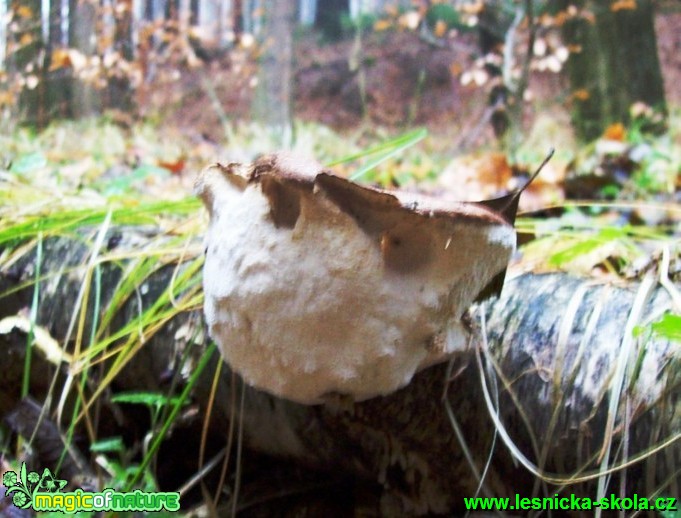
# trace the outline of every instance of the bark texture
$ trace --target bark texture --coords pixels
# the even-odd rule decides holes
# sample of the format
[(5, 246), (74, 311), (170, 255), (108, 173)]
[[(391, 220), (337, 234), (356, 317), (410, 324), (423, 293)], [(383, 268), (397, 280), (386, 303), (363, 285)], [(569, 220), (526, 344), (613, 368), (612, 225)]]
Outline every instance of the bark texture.
[(654, 4), (649, 0), (635, 2), (633, 8), (617, 9), (617, 2), (595, 1), (591, 0), (575, 2), (560, 0), (557, 4), (564, 9), (573, 4), (582, 9), (578, 15), (570, 18), (563, 28), (564, 40), (573, 49), (567, 67), (574, 96), (573, 123), (579, 137), (589, 140), (599, 137), (608, 125), (619, 122), (626, 123), (630, 121), (629, 108), (637, 101), (643, 102), (662, 113), (666, 113), (666, 107), (663, 81), (658, 57), (654, 24)]
[[(97, 49), (96, 40), (97, 4), (89, 0), (69, 0), (69, 45), (89, 58), (96, 54)], [(99, 93), (92, 83), (74, 73), (71, 91), (71, 111), (75, 119), (91, 116), (99, 112), (101, 105)]]
[(291, 146), (293, 138), (292, 107), (293, 91), (293, 32), (295, 24), (295, 3), (272, 0), (265, 0), (263, 5), (262, 50), (259, 65), (258, 85), (253, 110), (256, 119), (266, 126), (277, 146), (287, 148)]
[[(452, 514), (463, 511), (463, 498), (475, 495), (479, 483), (475, 473), (485, 473), (480, 496), (549, 496), (575, 493), (582, 497), (597, 497), (596, 481), (586, 481), (560, 490), (548, 483), (539, 483), (525, 467), (513, 460), (496, 429), (485, 400), (474, 349), (488, 348), (483, 371), (491, 399), (499, 407), (499, 418), (518, 449), (533, 463), (556, 478), (592, 473), (608, 429), (614, 431), (609, 464), (630, 460), (681, 432), (679, 345), (644, 332), (639, 340), (626, 343), (633, 323), (644, 325), (673, 307), (668, 291), (654, 282), (619, 287), (558, 273), (542, 275), (527, 274), (508, 280), (500, 299), (486, 303), (484, 329), (477, 310), (472, 310), (469, 322), (472, 350), (419, 373), (409, 386), (391, 395), (353, 404), (302, 406), (235, 384), (228, 369), (223, 370), (211, 419), (212, 438), (225, 438), (232, 413), (243, 418), (243, 434), (248, 451), (310, 470), (352, 477), (352, 485), (366, 488), (359, 500), (374, 500), (375, 509), (385, 516), (410, 516), (429, 513)], [(42, 271), (51, 275), (42, 290), (38, 322), (60, 341), (64, 337), (81, 283), (88, 250), (80, 240), (62, 238), (45, 241)], [(114, 390), (163, 390), (166, 377), (188, 345), (184, 329), (203, 325), (199, 311), (183, 313), (147, 341), (110, 388)], [(612, 476), (604, 494), (651, 496), (657, 491), (664, 496), (680, 497), (677, 472), (681, 459), (681, 443), (677, 441)], [(0, 335), (1, 368), (0, 413), (6, 416), (18, 400), (26, 337), (18, 331)], [(30, 306), (32, 288), (15, 289), (34, 277), (34, 252), (0, 271), (0, 320)], [(174, 265), (158, 269), (140, 288), (140, 298), (126, 302), (111, 325), (112, 330), (136, 318), (141, 309), (149, 307), (170, 282)], [(172, 491), (179, 482), (167, 473), (177, 469), (177, 450), (196, 461), (191, 444), (176, 444), (171, 436), (167, 442), (182, 449), (160, 451), (157, 476)], [(101, 272), (102, 309), (107, 305), (115, 286), (124, 278), (125, 264), (105, 262)], [(101, 437), (122, 433), (133, 419), (104, 405), (99, 423)], [(31, 394), (38, 399), (44, 396), (52, 366), (35, 355)], [(128, 249), (145, 238), (137, 230), (120, 228), (111, 235), (109, 248)], [(213, 369), (208, 368), (193, 396), (199, 423), (204, 418)], [(608, 422), (609, 398), (618, 397), (615, 421)], [(619, 391), (612, 388), (623, 365), (625, 375)], [(462, 434), (460, 439), (454, 431), (451, 414)], [(573, 514), (592, 517), (594, 511)], [(464, 450), (470, 452), (471, 467)]]
[(38, 82), (41, 77), (40, 73), (43, 62), (41, 58), (41, 51), (45, 45), (42, 34), (41, 27), (42, 9), (41, 2), (37, 0), (16, 0), (7, 4), (9, 17), (7, 25), (7, 32), (8, 36), (7, 47), (8, 54), (7, 67), (10, 72), (19, 76), (25, 80), (20, 91), (18, 106), (19, 110), (19, 120), (29, 124), (40, 124), (44, 115), (42, 111), (41, 92), (43, 85)]

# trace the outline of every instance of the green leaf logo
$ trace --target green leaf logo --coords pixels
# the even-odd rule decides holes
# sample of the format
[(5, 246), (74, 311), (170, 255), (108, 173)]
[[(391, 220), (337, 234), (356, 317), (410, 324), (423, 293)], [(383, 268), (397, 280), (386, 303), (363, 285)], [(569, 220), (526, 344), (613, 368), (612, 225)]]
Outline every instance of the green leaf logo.
[(5, 495), (8, 496), (12, 495), (12, 502), (17, 507), (23, 509), (30, 507), (32, 500), (32, 493), (29, 487), (28, 477), (24, 463), (21, 468), (19, 474), (13, 471), (7, 471), (3, 476), (3, 485), (7, 488)]
[(57, 492), (62, 490), (67, 484), (66, 480), (56, 479), (49, 469), (45, 468), (42, 475), (34, 471), (28, 472), (23, 462), (18, 474), (14, 471), (6, 471), (2, 478), (2, 482), (6, 489), (6, 496), (12, 495), (12, 502), (17, 508), (25, 509), (31, 506), (34, 494), (39, 491), (48, 492)]
[(12, 500), (14, 505), (19, 508), (24, 509), (30, 507), (31, 499), (23, 492), (19, 491), (14, 494)]
[(17, 484), (18, 478), (16, 472), (12, 471), (8, 471), (4, 473), (3, 478), (3, 485), (8, 489), (9, 489)]

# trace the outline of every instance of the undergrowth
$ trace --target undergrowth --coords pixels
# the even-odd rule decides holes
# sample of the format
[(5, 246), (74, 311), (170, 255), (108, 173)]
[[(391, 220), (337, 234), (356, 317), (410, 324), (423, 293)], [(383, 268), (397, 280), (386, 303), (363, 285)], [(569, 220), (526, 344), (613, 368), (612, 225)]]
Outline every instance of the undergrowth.
[[(249, 161), (257, 154), (270, 150), (267, 132), (252, 124), (228, 129), (224, 145), (185, 138), (174, 132), (143, 124), (126, 129), (104, 119), (54, 125), (38, 135), (24, 129), (0, 138), (0, 272), (5, 272), (33, 253), (36, 266), (32, 276), (0, 294), (0, 302), (20, 290), (32, 290), (33, 298), (28, 313), (12, 317), (14, 326), (23, 326), (27, 336), (26, 362), (23, 368), (22, 395), (30, 395), (32, 350), (44, 356), (67, 380), (59, 386), (53, 378), (49, 393), (50, 411), (62, 425), (68, 442), (79, 429), (86, 429), (91, 450), (110, 486), (128, 490), (134, 487), (154, 488), (153, 459), (190, 395), (194, 383), (214, 352), (214, 346), (202, 349), (205, 338), (199, 328), (190, 330), (190, 347), (182, 357), (188, 373), (181, 384), (176, 379), (168, 393), (114, 395), (110, 403), (148, 405), (151, 419), (144, 450), (135, 460), (126, 455), (121, 437), (99, 437), (95, 424), (96, 408), (108, 393), (114, 380), (144, 344), (176, 316), (201, 308), (202, 235), (206, 220), (199, 201), (191, 195), (192, 180), (199, 169), (214, 161)], [(681, 137), (676, 132), (654, 139), (633, 131), (627, 144), (649, 146), (654, 150), (632, 178), (636, 193), (659, 201), (632, 198), (609, 202), (575, 201), (558, 203), (558, 217), (520, 217), (517, 222), (518, 231), (533, 238), (522, 250), (521, 266), (541, 270), (562, 269), (621, 277), (627, 266), (661, 246), (673, 248), (678, 239), (679, 210), (673, 202), (681, 160)], [(451, 159), (425, 130), (414, 130), (395, 137), (379, 129), (344, 137), (316, 125), (298, 124), (296, 150), (316, 157), (319, 161), (356, 180), (390, 186), (432, 184)], [(60, 345), (37, 320), (41, 296), (58, 274), (76, 276), (80, 286), (76, 304), (68, 310), (70, 321), (67, 338)], [(113, 332), (112, 320), (127, 302), (136, 298), (148, 278), (165, 266), (175, 269), (171, 282), (151, 305)], [(45, 243), (54, 238), (69, 238), (86, 245), (89, 251), (78, 265), (65, 272), (47, 272), (40, 269)], [(104, 244), (120, 226), (150, 229), (151, 238), (130, 247), (108, 247)], [(101, 274), (107, 267), (123, 271), (113, 293), (103, 303)], [(646, 209), (665, 215), (655, 227), (621, 216)], [(666, 317), (662, 323), (653, 326), (653, 332), (679, 335), (678, 318)], [(102, 368), (96, 387), (88, 386), (88, 372)], [(520, 155), (533, 161), (545, 151), (525, 149)], [(22, 458), (21, 446), (4, 452), (8, 458)], [(559, 150), (567, 162), (575, 150)], [(679, 127), (677, 111), (671, 127)], [(63, 415), (71, 398), (70, 415)]]

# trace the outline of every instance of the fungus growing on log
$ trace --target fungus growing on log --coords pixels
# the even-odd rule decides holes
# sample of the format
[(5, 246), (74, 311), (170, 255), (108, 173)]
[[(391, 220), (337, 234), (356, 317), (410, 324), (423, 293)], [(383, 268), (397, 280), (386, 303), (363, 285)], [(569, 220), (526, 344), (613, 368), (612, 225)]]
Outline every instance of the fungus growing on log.
[(252, 164), (213, 165), (202, 172), (195, 186), (210, 214), (204, 271), (205, 314), (212, 338), (219, 344), (224, 360), (250, 384), (281, 397), (305, 404), (322, 403), (328, 395), (341, 394), (360, 400), (393, 392), (409, 383), (416, 371), (444, 360), (467, 347), (467, 334), (461, 319), (464, 312), (506, 266), (517, 240), (511, 219), (479, 203), (445, 203), (437, 199), (400, 191), (387, 191), (359, 185), (337, 176), (312, 160), (283, 153), (262, 157)]

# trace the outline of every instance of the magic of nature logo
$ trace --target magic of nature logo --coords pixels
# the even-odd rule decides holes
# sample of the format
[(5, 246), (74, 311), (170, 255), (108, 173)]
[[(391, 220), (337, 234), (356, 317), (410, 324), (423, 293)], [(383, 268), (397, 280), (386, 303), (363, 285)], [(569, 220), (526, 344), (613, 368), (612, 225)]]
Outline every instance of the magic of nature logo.
[(12, 471), (6, 471), (1, 478), (6, 489), (5, 495), (12, 498), (12, 504), (21, 509), (27, 509), (31, 508), (37, 511), (57, 511), (73, 513), (79, 511), (180, 511), (179, 492), (147, 492), (136, 490), (129, 492), (118, 492), (109, 488), (99, 492), (90, 492), (79, 489), (69, 492), (61, 492), (68, 485), (66, 480), (57, 479), (47, 467), (41, 473), (27, 470), (24, 462), (18, 472)]

